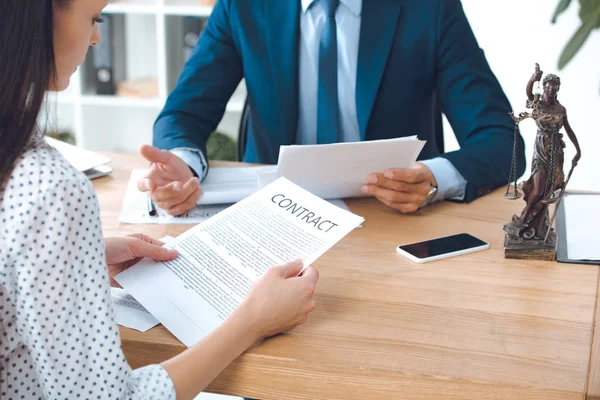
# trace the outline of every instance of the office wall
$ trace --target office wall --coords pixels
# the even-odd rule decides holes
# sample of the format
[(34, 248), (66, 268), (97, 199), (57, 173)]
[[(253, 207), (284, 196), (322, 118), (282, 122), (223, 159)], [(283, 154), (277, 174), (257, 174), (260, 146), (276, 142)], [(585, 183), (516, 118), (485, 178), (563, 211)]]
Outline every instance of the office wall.
[[(480, 45), (484, 50), (491, 67), (502, 85), (516, 113), (525, 111), (525, 87), (537, 61), (545, 73), (557, 73), (561, 78), (562, 84), (558, 100), (567, 108), (569, 120), (582, 148), (582, 159), (575, 171), (569, 185), (569, 189), (600, 191), (600, 31), (594, 32), (577, 55), (564, 70), (558, 71), (557, 62), (563, 47), (579, 26), (579, 1), (573, 0), (570, 8), (560, 17), (555, 25), (550, 24), (551, 17), (558, 0), (462, 0), (463, 6)], [(533, 121), (529, 120), (522, 123), (521, 131), (525, 139), (528, 162), (526, 176), (528, 176), (536, 129)], [(451, 150), (459, 147), (446, 120), (445, 132), (447, 148)], [(574, 152), (573, 148), (565, 134), (567, 144), (565, 170), (569, 168)]]

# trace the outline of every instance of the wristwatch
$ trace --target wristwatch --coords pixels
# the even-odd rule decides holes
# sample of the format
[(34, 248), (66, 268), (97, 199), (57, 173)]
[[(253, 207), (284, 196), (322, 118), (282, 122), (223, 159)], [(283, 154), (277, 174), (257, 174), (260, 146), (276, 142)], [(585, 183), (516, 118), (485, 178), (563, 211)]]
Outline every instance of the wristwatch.
[(426, 197), (419, 207), (419, 209), (420, 209), (426, 206), (431, 203), (437, 193), (438, 189), (438, 187), (430, 183), (430, 189)]

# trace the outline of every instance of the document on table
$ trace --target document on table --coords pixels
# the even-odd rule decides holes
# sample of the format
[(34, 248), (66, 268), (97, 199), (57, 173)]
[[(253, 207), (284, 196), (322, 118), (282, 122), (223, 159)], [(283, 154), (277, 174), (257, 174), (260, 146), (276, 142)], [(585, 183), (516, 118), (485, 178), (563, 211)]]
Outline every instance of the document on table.
[[(566, 193), (563, 198), (557, 224), (557, 231), (559, 243), (559, 261), (587, 261), (600, 264), (600, 247), (597, 233), (597, 229), (600, 225), (600, 194), (582, 194)], [(566, 245), (567, 255), (563, 254), (564, 244), (566, 240)]]
[(284, 178), (280, 178), (259, 191), (179, 236), (171, 246), (180, 252), (176, 259), (166, 262), (145, 261), (117, 275), (115, 279), (180, 340), (187, 346), (193, 345), (219, 326), (238, 306), (246, 296), (253, 282), (261, 276), (269, 267), (283, 264), (297, 258), (302, 259), (305, 266), (311, 264), (336, 243), (363, 222), (363, 218), (335, 206), (315, 196)]
[(76, 169), (86, 174), (90, 180), (99, 177), (104, 176), (112, 172), (112, 168), (106, 165), (110, 162), (110, 158), (104, 156), (58, 140), (46, 136), (46, 142), (62, 154), (63, 157)]
[(159, 321), (155, 318), (125, 290), (123, 289), (111, 287), (111, 295), (115, 316), (116, 324), (143, 332), (145, 332), (151, 328), (159, 324)]
[[(117, 324), (123, 326), (143, 332), (145, 332), (151, 328), (159, 324), (159, 321), (155, 318), (134, 298), (124, 289), (111, 287), (111, 296), (113, 307), (115, 314), (115, 319)], [(166, 236), (160, 239), (167, 246), (174, 241), (174, 237)]]
[(271, 176), (275, 174), (277, 166), (252, 166), (250, 167), (234, 167), (230, 168), (224, 167), (210, 168), (206, 177), (202, 182), (202, 194), (197, 204), (204, 205), (232, 203), (237, 202), (254, 193), (260, 188), (261, 177)]
[(335, 199), (364, 196), (360, 189), (362, 184), (366, 183), (368, 174), (372, 172), (381, 172), (389, 168), (411, 168), (414, 164), (425, 143), (414, 136), (402, 138), (359, 142), (350, 142), (321, 145), (303, 145), (281, 146), (279, 156), (277, 173), (323, 199)]
[(227, 208), (230, 204), (221, 204), (197, 206), (185, 214), (178, 216), (171, 216), (164, 210), (158, 207), (156, 208), (157, 214), (156, 216), (149, 215), (147, 194), (138, 190), (137, 183), (140, 179), (147, 175), (148, 169), (133, 169), (124, 199), (119, 220), (120, 222), (134, 224), (196, 224), (206, 220)]

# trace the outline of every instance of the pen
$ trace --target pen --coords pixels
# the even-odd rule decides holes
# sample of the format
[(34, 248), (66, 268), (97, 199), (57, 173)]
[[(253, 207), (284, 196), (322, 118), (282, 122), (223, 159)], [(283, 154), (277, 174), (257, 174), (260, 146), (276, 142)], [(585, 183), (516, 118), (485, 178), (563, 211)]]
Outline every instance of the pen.
[(157, 213), (156, 208), (153, 201), (151, 200), (150, 196), (147, 196), (147, 202), (148, 214), (151, 216), (156, 216)]

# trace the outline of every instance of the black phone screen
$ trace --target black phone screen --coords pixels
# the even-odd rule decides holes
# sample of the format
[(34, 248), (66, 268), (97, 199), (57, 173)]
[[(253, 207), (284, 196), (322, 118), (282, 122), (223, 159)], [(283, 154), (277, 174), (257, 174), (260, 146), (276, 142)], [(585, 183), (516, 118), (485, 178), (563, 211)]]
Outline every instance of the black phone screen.
[(401, 249), (417, 258), (426, 258), (482, 246), (487, 244), (487, 243), (467, 233), (460, 234), (444, 237), (416, 243), (399, 246)]

